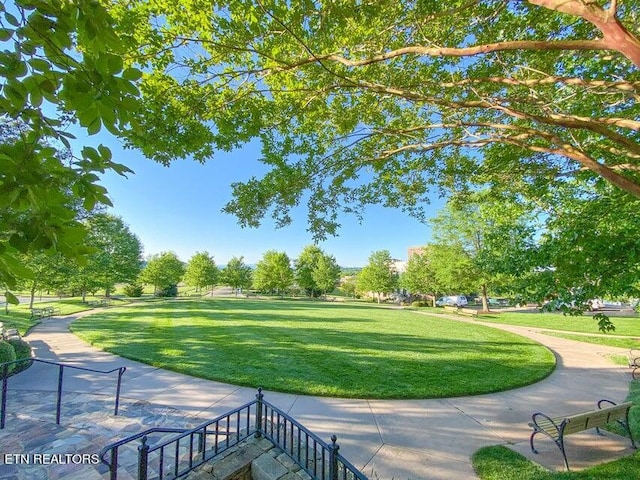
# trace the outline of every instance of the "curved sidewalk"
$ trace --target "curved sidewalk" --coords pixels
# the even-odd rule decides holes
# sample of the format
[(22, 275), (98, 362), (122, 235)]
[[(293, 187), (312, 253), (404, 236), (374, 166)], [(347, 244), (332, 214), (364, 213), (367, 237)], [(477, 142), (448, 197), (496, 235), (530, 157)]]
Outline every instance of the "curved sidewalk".
[[(556, 354), (558, 365), (553, 374), (539, 383), (510, 391), (469, 397), (425, 400), (371, 400), (326, 398), (267, 392), (264, 397), (325, 439), (336, 433), (343, 455), (372, 479), (419, 480), (464, 480), (476, 478), (469, 458), (481, 446), (506, 444), (532, 458), (528, 445), (530, 430), (527, 424), (533, 412), (542, 411), (550, 415), (559, 415), (594, 408), (598, 399), (606, 398), (619, 402), (626, 398), (630, 377), (627, 370), (613, 364), (601, 354), (624, 350), (581, 343), (545, 335), (532, 329), (495, 324), (490, 326), (507, 330), (533, 339), (547, 346)], [(122, 403), (144, 400), (158, 407), (172, 407), (203, 420), (217, 416), (254, 398), (255, 390), (191, 377), (125, 359), (99, 350), (81, 340), (69, 331), (69, 325), (77, 316), (50, 318), (33, 329), (26, 338), (34, 348), (37, 357), (102, 370), (126, 366), (122, 387)], [(570, 462), (575, 469), (588, 464), (631, 453), (627, 440), (614, 438), (603, 439), (589, 432), (570, 436), (567, 447)], [(53, 391), (57, 388), (57, 369), (46, 371), (47, 366), (34, 364), (28, 373), (10, 378), (10, 390)], [(65, 374), (64, 391), (113, 395), (115, 382), (105, 382), (91, 374)], [(538, 442), (541, 452), (534, 460), (546, 462), (552, 468), (562, 469), (562, 460), (558, 448), (541, 438)], [(74, 419), (62, 419), (72, 424)]]

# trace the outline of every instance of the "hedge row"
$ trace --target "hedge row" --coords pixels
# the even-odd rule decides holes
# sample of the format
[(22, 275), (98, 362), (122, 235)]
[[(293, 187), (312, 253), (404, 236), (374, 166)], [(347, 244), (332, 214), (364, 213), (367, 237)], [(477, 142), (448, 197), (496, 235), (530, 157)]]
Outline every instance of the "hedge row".
[[(17, 338), (13, 338), (6, 340), (0, 340), (0, 364), (17, 360), (25, 359), (24, 362), (15, 363), (10, 365), (8, 369), (9, 375), (13, 375), (22, 371), (30, 367), (33, 362), (30, 360), (32, 356), (31, 349), (28, 343), (21, 339)], [(3, 373), (0, 369), (0, 378), (2, 378)]]

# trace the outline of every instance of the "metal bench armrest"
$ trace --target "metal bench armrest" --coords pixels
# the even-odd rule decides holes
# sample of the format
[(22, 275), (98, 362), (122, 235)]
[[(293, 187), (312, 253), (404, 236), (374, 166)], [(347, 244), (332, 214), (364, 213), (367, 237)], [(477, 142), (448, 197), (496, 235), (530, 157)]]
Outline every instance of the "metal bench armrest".
[(537, 412), (532, 415), (532, 421), (530, 425), (534, 428), (544, 433), (547, 433), (538, 423), (537, 417), (541, 417), (548, 421), (552, 425), (553, 425), (560, 435), (561, 429), (554, 419), (543, 413)]
[(607, 403), (611, 405), (606, 405), (605, 408), (609, 406), (614, 406), (618, 405), (614, 402), (610, 400), (606, 399), (602, 399), (598, 401), (597, 405), (598, 409), (602, 409), (602, 403)]

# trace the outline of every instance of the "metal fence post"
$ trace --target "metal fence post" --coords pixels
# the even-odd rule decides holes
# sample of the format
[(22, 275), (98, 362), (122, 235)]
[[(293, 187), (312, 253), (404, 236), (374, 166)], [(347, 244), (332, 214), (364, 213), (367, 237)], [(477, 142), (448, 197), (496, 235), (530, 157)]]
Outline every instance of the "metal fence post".
[(337, 439), (336, 435), (332, 435), (331, 438), (332, 444), (328, 445), (329, 453), (329, 480), (338, 480), (338, 457), (339, 445), (336, 444)]
[(142, 444), (138, 446), (138, 480), (147, 480), (148, 472), (148, 461), (149, 445), (145, 442), (147, 442), (147, 437), (148, 436), (144, 435), (141, 440)]
[(126, 370), (126, 367), (120, 367), (118, 371), (118, 376), (116, 394), (114, 415), (116, 416), (118, 415), (119, 405), (119, 400), (121, 388), (121, 382), (122, 376)]
[(7, 394), (8, 370), (8, 364), (4, 363), (2, 370), (2, 398), (0, 406), (0, 429), (4, 429), (5, 425), (6, 412)]
[(256, 395), (257, 402), (256, 407), (256, 429), (255, 438), (260, 438), (262, 435), (263, 426), (262, 423), (263, 417), (262, 419), (263, 413), (263, 399), (262, 388), (258, 388), (258, 392)]
[(57, 395), (56, 418), (56, 425), (60, 425), (61, 410), (62, 390), (64, 365), (59, 365), (58, 388)]
[(110, 472), (110, 480), (117, 480), (118, 460), (118, 446), (115, 446), (111, 451), (111, 463), (109, 468)]

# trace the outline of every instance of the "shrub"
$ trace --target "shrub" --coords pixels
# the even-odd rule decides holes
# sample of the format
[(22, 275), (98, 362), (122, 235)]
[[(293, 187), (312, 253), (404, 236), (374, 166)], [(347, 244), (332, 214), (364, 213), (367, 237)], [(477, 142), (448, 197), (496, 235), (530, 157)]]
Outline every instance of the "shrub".
[(413, 301), (411, 304), (412, 307), (428, 307), (429, 305), (430, 304), (426, 301)]
[[(0, 340), (0, 364), (2, 363), (14, 361), (16, 360), (16, 352), (14, 348), (11, 344), (4, 340)], [(15, 364), (9, 366), (8, 373), (10, 373), (15, 369)], [(3, 375), (4, 368), (0, 368), (0, 379)]]
[(176, 284), (173, 284), (158, 290), (155, 295), (159, 297), (176, 297), (178, 294), (178, 288)]
[(17, 373), (27, 369), (32, 365), (33, 361), (29, 360), (32, 358), (32, 351), (30, 345), (25, 341), (21, 339), (17, 338), (13, 338), (6, 341), (14, 348), (15, 352), (16, 360), (25, 359), (30, 359), (26, 361), (14, 364), (15, 368), (13, 374)]
[(142, 285), (135, 283), (131, 284), (127, 284), (123, 289), (124, 293), (127, 297), (141, 297), (143, 293), (144, 288)]

